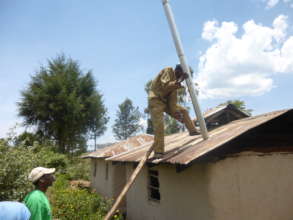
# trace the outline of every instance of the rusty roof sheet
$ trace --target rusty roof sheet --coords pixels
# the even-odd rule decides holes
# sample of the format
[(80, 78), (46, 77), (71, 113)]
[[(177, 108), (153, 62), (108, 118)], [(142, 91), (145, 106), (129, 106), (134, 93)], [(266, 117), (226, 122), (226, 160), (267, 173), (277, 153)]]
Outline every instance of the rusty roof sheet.
[(151, 135), (146, 134), (142, 134), (137, 136), (131, 137), (124, 141), (121, 141), (106, 147), (82, 156), (82, 158), (104, 158), (114, 156), (118, 154), (132, 150), (134, 148), (138, 147), (143, 146), (148, 143), (152, 143), (153, 139), (153, 136)]
[[(210, 132), (209, 133), (209, 139), (203, 140), (200, 135), (194, 136), (189, 136), (187, 132), (180, 133), (171, 135), (165, 137), (165, 149), (166, 153), (161, 159), (157, 160), (152, 160), (153, 153), (150, 155), (149, 162), (156, 163), (165, 163), (186, 165), (200, 157), (217, 148), (231, 140), (239, 136), (247, 131), (273, 119), (291, 110), (282, 110), (256, 116), (246, 118), (239, 120), (233, 121)], [(128, 162), (139, 162), (142, 158), (146, 152), (149, 147), (151, 146), (152, 142), (150, 142), (129, 151), (107, 158), (107, 160), (113, 161)]]
[(212, 108), (206, 110), (203, 115), (204, 115), (205, 119), (206, 118), (220, 111), (225, 109), (225, 107), (226, 109), (228, 105), (219, 105), (219, 106)]
[[(248, 117), (249, 115), (245, 112), (244, 112), (235, 106), (236, 105), (230, 104), (224, 104), (217, 106), (213, 108), (211, 108), (205, 111), (203, 115), (204, 118), (206, 119), (215, 114), (223, 110), (230, 108), (234, 109), (234, 111), (237, 111), (242, 114)], [(195, 120), (197, 120), (196, 117)]]

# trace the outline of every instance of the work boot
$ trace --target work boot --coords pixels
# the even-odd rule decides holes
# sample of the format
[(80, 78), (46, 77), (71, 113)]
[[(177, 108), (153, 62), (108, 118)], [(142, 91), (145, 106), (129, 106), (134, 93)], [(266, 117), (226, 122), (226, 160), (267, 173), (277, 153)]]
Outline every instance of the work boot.
[(163, 157), (164, 155), (164, 153), (159, 152), (155, 152), (153, 158), (154, 159), (159, 159)]
[(196, 130), (197, 131), (192, 131), (188, 133), (190, 134), (188, 135), (193, 136), (201, 134)]

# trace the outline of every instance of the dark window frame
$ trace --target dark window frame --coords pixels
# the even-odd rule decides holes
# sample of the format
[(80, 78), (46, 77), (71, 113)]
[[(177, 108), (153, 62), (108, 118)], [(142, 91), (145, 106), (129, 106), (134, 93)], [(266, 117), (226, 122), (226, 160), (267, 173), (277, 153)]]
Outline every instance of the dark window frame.
[(109, 164), (110, 163), (106, 162), (105, 173), (105, 180), (108, 180), (109, 174)]
[(161, 199), (160, 187), (159, 176), (159, 171), (154, 169), (150, 169), (149, 167), (148, 172), (148, 179), (147, 183), (148, 193), (148, 200), (152, 201), (157, 202), (159, 203)]
[(94, 167), (93, 172), (93, 176), (96, 177), (97, 173), (97, 162), (98, 161), (94, 160)]

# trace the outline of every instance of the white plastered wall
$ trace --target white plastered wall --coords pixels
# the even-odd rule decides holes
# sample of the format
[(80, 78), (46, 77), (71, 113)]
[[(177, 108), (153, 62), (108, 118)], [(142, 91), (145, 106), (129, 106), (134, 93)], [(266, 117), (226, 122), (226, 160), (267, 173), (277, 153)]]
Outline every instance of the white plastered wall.
[[(127, 195), (127, 204), (128, 220), (179, 220), (188, 220), (192, 219), (197, 220), (293, 220), (293, 155), (286, 153), (277, 153), (261, 154), (253, 152), (246, 152), (239, 155), (221, 160), (217, 162), (200, 165), (196, 164), (177, 174), (174, 166), (161, 165), (153, 168), (159, 170), (159, 175), (161, 199), (160, 203), (149, 201), (147, 187), (147, 169), (145, 166), (139, 176)], [(127, 176), (129, 177), (134, 170), (132, 165), (127, 165)]]
[[(199, 165), (193, 166), (177, 174), (174, 166), (161, 165), (153, 168), (159, 170), (159, 176), (161, 200), (159, 202), (150, 201), (148, 198), (147, 184), (148, 168), (144, 167), (130, 190), (127, 194), (127, 220), (178, 220), (191, 219), (208, 220), (210, 211), (207, 198), (205, 174), (203, 166)], [(132, 165), (127, 165), (127, 176), (129, 177), (134, 170)]]
[[(122, 164), (113, 165), (111, 161), (106, 161), (103, 159), (92, 159), (91, 162), (91, 184), (92, 188), (96, 190), (96, 192), (108, 198), (115, 198), (120, 192), (125, 184), (125, 166), (126, 165)], [(106, 167), (107, 166), (108, 163), (108, 172)]]
[[(112, 167), (110, 162), (106, 162), (105, 160), (101, 159), (92, 159), (91, 177), (91, 181), (92, 189), (93, 187), (96, 191), (98, 193), (108, 198), (112, 198), (113, 194), (112, 185), (112, 181), (113, 181), (111, 173), (112, 171)], [(106, 166), (108, 163), (108, 176), (106, 173)], [(96, 168), (94, 167), (95, 165), (96, 167)]]
[(212, 212), (212, 219), (217, 220), (293, 220), (293, 155), (285, 153), (257, 154), (259, 153), (246, 152), (234, 157), (228, 158), (213, 164), (209, 164), (207, 170), (209, 198)]

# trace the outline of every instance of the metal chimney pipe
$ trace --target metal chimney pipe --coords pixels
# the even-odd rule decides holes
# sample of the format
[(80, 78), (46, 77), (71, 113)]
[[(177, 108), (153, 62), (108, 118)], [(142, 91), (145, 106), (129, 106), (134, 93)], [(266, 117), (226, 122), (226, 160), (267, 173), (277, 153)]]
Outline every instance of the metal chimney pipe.
[(179, 33), (177, 29), (173, 14), (169, 3), (169, 0), (162, 0), (163, 5), (165, 12), (169, 25), (178, 56), (181, 64), (184, 70), (188, 75), (189, 76), (186, 80), (186, 82), (195, 112), (197, 118), (199, 122), (201, 134), (202, 134), (203, 139), (208, 139), (208, 134), (205, 122), (201, 112), (199, 104), (197, 100), (197, 96), (195, 92), (194, 86), (191, 80), (191, 75), (190, 70), (185, 57), (180, 37)]

